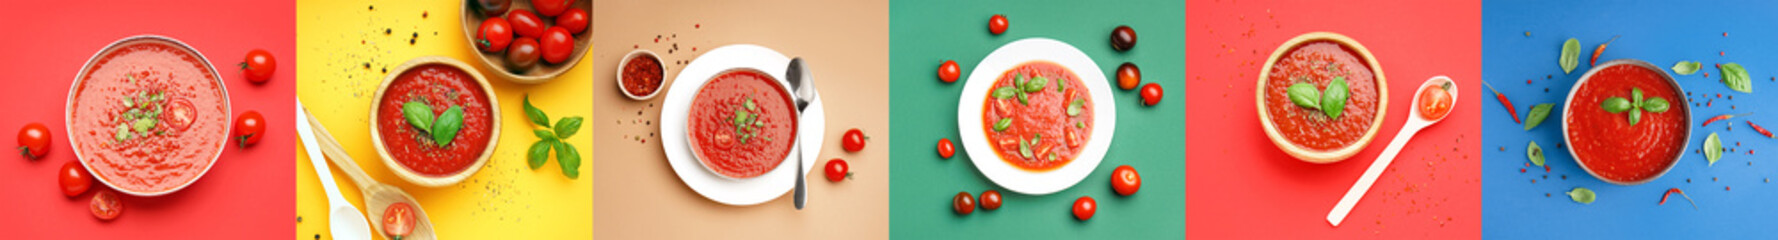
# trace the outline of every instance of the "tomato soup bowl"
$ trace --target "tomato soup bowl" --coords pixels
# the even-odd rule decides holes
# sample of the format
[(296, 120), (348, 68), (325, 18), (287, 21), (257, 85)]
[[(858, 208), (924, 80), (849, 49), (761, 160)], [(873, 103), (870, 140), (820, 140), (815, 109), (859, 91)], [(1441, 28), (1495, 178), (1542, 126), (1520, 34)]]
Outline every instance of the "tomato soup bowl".
[[(465, 46), (472, 52), (476, 54), (476, 59), (484, 66), (510, 82), (524, 84), (538, 84), (548, 82), (565, 73), (577, 65), (591, 47), (591, 39), (593, 28), (589, 19), (589, 24), (583, 32), (574, 35), (574, 49), (566, 62), (555, 64), (548, 63), (540, 57), (537, 64), (528, 68), (520, 69), (510, 65), (506, 64), (506, 52), (483, 52), (474, 45), (476, 41), (475, 36), (482, 22), (488, 18), (473, 6), (477, 0), (465, 0), (460, 3), (460, 16), (466, 42)], [(534, 11), (534, 6), (528, 1), (511, 1), (509, 11)], [(586, 11), (592, 17), (592, 1), (588, 0), (574, 1), (570, 8)], [(554, 18), (538, 15), (550, 26), (554, 26)]]
[[(229, 122), (231, 110), (226, 87), (220, 76), (210, 62), (194, 48), (173, 38), (155, 35), (136, 35), (117, 40), (95, 53), (81, 69), (71, 86), (67, 101), (65, 120), (70, 143), (83, 166), (94, 178), (120, 192), (131, 195), (148, 197), (165, 195), (184, 189), (208, 173), (220, 158), (233, 124)], [(204, 112), (196, 107), (191, 107), (194, 115), (181, 131), (191, 133), (195, 137), (205, 140), (197, 143), (186, 142), (183, 146), (197, 146), (193, 150), (202, 152), (185, 155), (195, 159), (180, 159), (164, 161), (188, 160), (204, 160), (202, 170), (188, 168), (179, 174), (190, 176), (186, 180), (158, 189), (142, 189), (155, 187), (130, 185), (125, 181), (113, 178), (111, 171), (123, 171), (110, 166), (130, 163), (114, 163), (98, 164), (102, 159), (93, 154), (125, 155), (114, 151), (120, 150), (91, 147), (85, 144), (102, 144), (91, 141), (105, 142), (109, 140), (85, 139), (90, 136), (75, 134), (85, 132), (110, 132), (101, 130), (81, 129), (83, 117), (77, 111), (84, 94), (106, 94), (102, 93), (85, 93), (88, 82), (104, 80), (88, 80), (89, 76), (115, 61), (113, 54), (126, 54), (123, 49), (156, 46), (168, 48), (194, 66), (173, 66), (173, 68), (192, 67), (197, 69), (182, 69), (208, 75), (215, 88), (218, 99), (196, 104), (211, 105), (214, 112)], [(130, 175), (160, 175), (168, 173), (138, 173)], [(153, 166), (135, 166), (141, 168), (167, 167), (166, 165)], [(200, 99), (188, 101), (188, 106), (195, 106), (191, 101), (205, 101)], [(178, 153), (164, 153), (175, 158)], [(160, 176), (179, 179), (179, 176)], [(135, 70), (126, 70), (126, 75)], [(190, 139), (182, 137), (173, 137), (177, 139)], [(199, 133), (208, 130), (209, 134)], [(168, 67), (163, 64), (156, 67)], [(180, 146), (178, 150), (187, 150)]]
[[(1575, 83), (1565, 101), (1562, 118), (1563, 136), (1567, 149), (1581, 168), (1599, 180), (1620, 185), (1638, 185), (1658, 179), (1673, 168), (1684, 155), (1694, 128), (1690, 107), (1681, 94), (1685, 92), (1678, 83), (1665, 69), (1644, 61), (1632, 59), (1617, 59), (1594, 66)], [(1588, 141), (1588, 131), (1618, 127), (1628, 122), (1626, 112), (1604, 116), (1617, 118), (1605, 123), (1594, 122), (1576, 123), (1604, 112), (1597, 101), (1590, 101), (1586, 98), (1604, 98), (1614, 96), (1629, 98), (1631, 89), (1624, 89), (1606, 96), (1596, 96), (1590, 93), (1580, 96), (1586, 91), (1624, 85), (1648, 85), (1642, 89), (1651, 97), (1664, 96), (1670, 103), (1670, 109), (1660, 115), (1645, 113), (1638, 125), (1628, 125), (1643, 131), (1672, 131), (1664, 134), (1658, 133), (1654, 135), (1669, 135), (1667, 140), (1650, 140), (1658, 137), (1629, 132), (1612, 134), (1608, 139), (1623, 140), (1649, 140), (1653, 145), (1622, 146), (1623, 142), (1605, 143)], [(1625, 164), (1627, 161), (1601, 162), (1597, 153), (1587, 151), (1605, 151), (1636, 154), (1659, 154), (1647, 151), (1666, 151), (1672, 156), (1655, 156), (1622, 169), (1606, 164)], [(1626, 79), (1623, 67), (1635, 67), (1649, 71), (1630, 71), (1646, 75), (1639, 81)], [(1632, 171), (1627, 174), (1618, 171)], [(1625, 174), (1633, 176), (1618, 177)], [(1588, 83), (1599, 83), (1592, 86)]]
[[(498, 101), (487, 79), (469, 65), (455, 59), (439, 56), (426, 56), (410, 60), (399, 66), (386, 77), (375, 94), (374, 103), (370, 110), (370, 135), (383, 163), (404, 180), (417, 185), (428, 187), (440, 187), (454, 185), (473, 175), (487, 163), (493, 154), (501, 131), (501, 114)], [(391, 93), (392, 86), (406, 73), (433, 66), (441, 66), (447, 69), (459, 70), (473, 80), (474, 84), (469, 85), (485, 95), (489, 120), (487, 128), (488, 133), (485, 142), (461, 142), (470, 140), (463, 132), (459, 133), (452, 144), (482, 144), (478, 151), (473, 151), (473, 161), (456, 171), (440, 174), (423, 173), (404, 164), (397, 157), (397, 153), (390, 149), (395, 147), (385, 139), (383, 122), (385, 118), (403, 119), (404, 115), (384, 116), (381, 110), (386, 101), (385, 96)], [(476, 110), (465, 110), (465, 125), (460, 131), (471, 131), (472, 126), (467, 125), (474, 113), (467, 113)], [(402, 127), (409, 127), (403, 123)]]
[[(1008, 43), (996, 49), (983, 58), (969, 74), (958, 101), (957, 118), (962, 150), (981, 174), (997, 185), (1014, 192), (1030, 195), (1047, 195), (1065, 190), (1080, 183), (1104, 161), (1113, 141), (1116, 130), (1117, 112), (1111, 84), (1091, 57), (1068, 43), (1048, 38), (1025, 38)], [(1072, 160), (1064, 156), (1056, 158), (1060, 166), (1045, 166), (1034, 168), (1026, 163), (1019, 162), (1033, 159), (1011, 158), (996, 149), (995, 134), (1015, 133), (1016, 128), (1038, 126), (1033, 129), (1068, 129), (1087, 136), (1078, 137), (1078, 149), (1064, 144), (1055, 149), (1065, 148), (1073, 154)], [(1007, 75), (1018, 77), (1030, 67), (1054, 68), (1040, 71), (1060, 81), (1070, 82), (1066, 90), (1059, 92), (1054, 82), (1048, 83), (1040, 90), (1029, 93), (1032, 105), (1025, 105), (1009, 98), (997, 98), (991, 95)], [(1025, 109), (1011, 115), (1023, 116), (1030, 114), (1078, 120), (1077, 124), (1050, 125), (1058, 122), (1024, 121), (1035, 119), (1012, 117), (1004, 132), (997, 132), (992, 124), (985, 123), (994, 116), (1009, 119), (1006, 115), (990, 115), (1000, 100), (1007, 105)], [(1051, 110), (1034, 110), (1056, 105), (1043, 105), (1036, 94), (1047, 94), (1046, 99), (1070, 91), (1077, 92), (1076, 99), (1084, 99), (1080, 116), (1086, 119), (1058, 116), (1043, 111), (1063, 111), (1060, 106)], [(1052, 134), (1039, 139), (1066, 139), (1065, 134)], [(1064, 142), (1051, 140), (1045, 142), (1053, 144)]]
[[(1271, 54), (1259, 74), (1256, 92), (1256, 102), (1258, 119), (1271, 142), (1291, 156), (1305, 162), (1323, 164), (1339, 162), (1351, 157), (1365, 148), (1374, 138), (1385, 118), (1388, 108), (1388, 87), (1384, 72), (1377, 60), (1366, 48), (1355, 40), (1340, 34), (1328, 32), (1311, 32), (1294, 37), (1281, 45)], [(1291, 140), (1290, 132), (1285, 130), (1276, 123), (1274, 118), (1283, 118), (1269, 113), (1268, 92), (1280, 89), (1288, 86), (1272, 86), (1268, 84), (1275, 66), (1290, 53), (1304, 46), (1324, 42), (1335, 43), (1366, 66), (1358, 69), (1368, 70), (1374, 79), (1375, 108), (1371, 110), (1373, 119), (1362, 126), (1367, 126), (1362, 135), (1350, 142), (1332, 149), (1314, 149)], [(1348, 103), (1346, 112), (1351, 112), (1354, 104)], [(1291, 104), (1286, 97), (1282, 104)], [(1356, 97), (1361, 94), (1351, 94)]]
[[(706, 171), (725, 180), (738, 181), (761, 177), (780, 167), (794, 166), (794, 154), (800, 154), (796, 143), (801, 135), (802, 114), (795, 109), (795, 98), (787, 80), (759, 69), (743, 67), (719, 71), (700, 87), (694, 97), (688, 123), (684, 126), (691, 151)], [(777, 161), (761, 165), (764, 169), (736, 170), (721, 166), (712, 166), (717, 164), (732, 165), (737, 161), (749, 161), (745, 159), (735, 159), (719, 160), (711, 150), (724, 152), (731, 157), (748, 157), (735, 155), (751, 155), (744, 153), (739, 154), (725, 151), (732, 148), (721, 148), (714, 146), (706, 146), (698, 135), (704, 133), (697, 128), (700, 123), (697, 107), (715, 99), (703, 99), (707, 91), (720, 91), (740, 89), (732, 85), (722, 86), (714, 86), (718, 80), (726, 77), (750, 75), (754, 79), (766, 79), (782, 101), (776, 104), (766, 103), (772, 99), (753, 98), (759, 109), (766, 109), (770, 106), (784, 106), (780, 109), (788, 115), (772, 114), (778, 117), (772, 124), (783, 122), (784, 117), (790, 118), (787, 125), (771, 126), (780, 129), (787, 128), (790, 133), (760, 144), (769, 145), (758, 154), (764, 157), (753, 161)], [(723, 109), (714, 112), (727, 112), (733, 110)], [(756, 138), (751, 141), (759, 141), (764, 138)], [(739, 147), (739, 142), (732, 147)], [(743, 176), (731, 176), (737, 174)]]

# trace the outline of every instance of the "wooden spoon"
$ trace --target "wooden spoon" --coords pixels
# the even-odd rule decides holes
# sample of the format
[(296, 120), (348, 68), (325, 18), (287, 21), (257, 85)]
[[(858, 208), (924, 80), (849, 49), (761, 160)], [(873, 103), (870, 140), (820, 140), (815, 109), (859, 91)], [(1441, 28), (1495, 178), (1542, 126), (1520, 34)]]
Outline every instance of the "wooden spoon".
[(402, 239), (407, 240), (433, 240), (437, 239), (426, 213), (418, 202), (410, 195), (397, 187), (380, 183), (367, 175), (345, 151), (339, 143), (321, 123), (304, 109), (302, 117), (311, 124), (318, 138), (323, 154), (337, 166), (360, 188), (368, 217), (377, 234), (384, 234), (383, 218), (386, 207), (399, 202), (407, 203), (413, 207), (416, 222), (412, 233)]

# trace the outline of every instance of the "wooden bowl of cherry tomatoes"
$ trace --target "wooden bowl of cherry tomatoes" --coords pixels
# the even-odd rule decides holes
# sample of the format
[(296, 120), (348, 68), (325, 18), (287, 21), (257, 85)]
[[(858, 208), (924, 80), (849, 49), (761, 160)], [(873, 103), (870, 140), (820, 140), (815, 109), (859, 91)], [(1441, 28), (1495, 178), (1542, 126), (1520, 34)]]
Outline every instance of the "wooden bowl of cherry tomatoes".
[(471, 49), (477, 53), (481, 64), (503, 78), (512, 82), (524, 84), (536, 84), (550, 81), (575, 66), (584, 56), (591, 43), (591, 0), (465, 0), (462, 4), (462, 24)]

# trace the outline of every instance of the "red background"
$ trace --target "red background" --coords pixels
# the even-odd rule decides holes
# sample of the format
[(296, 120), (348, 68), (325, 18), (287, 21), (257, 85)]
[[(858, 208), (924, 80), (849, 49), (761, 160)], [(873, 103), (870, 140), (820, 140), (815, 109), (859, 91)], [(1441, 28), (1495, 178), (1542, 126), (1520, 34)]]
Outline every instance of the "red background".
[[(1187, 239), (1223, 239), (1236, 238), (1269, 239), (1383, 238), (1388, 239), (1469, 239), (1480, 238), (1479, 107), (1485, 91), (1480, 83), (1480, 1), (1286, 1), (1282, 3), (1261, 1), (1195, 0), (1187, 2), (1187, 69), (1186, 111), (1194, 117), (1187, 119)], [(1373, 53), (1382, 66), (1390, 87), (1388, 114), (1381, 130), (1365, 150), (1345, 161), (1325, 165), (1302, 162), (1287, 155), (1269, 141), (1258, 122), (1254, 98), (1257, 76), (1267, 57), (1283, 42), (1300, 34), (1315, 31), (1337, 32), (1356, 39)], [(1456, 109), (1445, 121), (1425, 129), (1413, 139), (1339, 227), (1333, 227), (1324, 219), (1328, 212), (1386, 146), (1409, 115), (1412, 94), (1424, 79), (1445, 74), (1460, 83)]]
[[(203, 1), (12, 1), (0, 10), (0, 22), (7, 23), (4, 37), (0, 37), (0, 64), (5, 73), (0, 79), (0, 146), (8, 150), (0, 158), (0, 217), (0, 227), (9, 239), (61, 239), (204, 238), (208, 239), (293, 237), (294, 206), (293, 135), (295, 70), (294, 39), (294, 7), (291, 1)], [(65, 163), (77, 160), (68, 142), (63, 118), (68, 89), (79, 69), (94, 53), (115, 40), (139, 34), (152, 34), (173, 37), (197, 49), (215, 66), (229, 91), (234, 116), (249, 110), (259, 111), (268, 121), (267, 135), (256, 145), (245, 149), (229, 145), (211, 171), (186, 189), (160, 197), (123, 197), (125, 211), (118, 219), (107, 222), (95, 219), (87, 208), (94, 192), (112, 190), (95, 180), (93, 190), (75, 198), (64, 197), (55, 174)], [(16, 130), (31, 122), (43, 123), (52, 130), (52, 145), (46, 158), (30, 161), (14, 153)], [(276, 75), (265, 85), (247, 83), (237, 64), (255, 47), (273, 52), (277, 62)]]

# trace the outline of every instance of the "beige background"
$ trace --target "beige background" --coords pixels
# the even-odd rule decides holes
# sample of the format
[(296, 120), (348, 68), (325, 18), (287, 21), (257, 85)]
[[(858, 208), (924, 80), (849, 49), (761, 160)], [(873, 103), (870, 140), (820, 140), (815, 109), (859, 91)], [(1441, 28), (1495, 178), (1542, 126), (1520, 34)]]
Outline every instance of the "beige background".
[[(594, 196), (594, 236), (598, 239), (877, 239), (888, 238), (888, 43), (887, 0), (818, 0), (718, 1), (657, 0), (653, 1), (595, 1), (593, 16), (594, 47), (592, 55), (595, 72), (593, 88), (595, 148), (593, 158)], [(661, 97), (642, 102), (628, 99), (617, 89), (615, 73), (622, 56), (635, 48), (649, 49), (662, 55), (669, 85), (683, 65), (709, 49), (739, 43), (763, 45), (791, 57), (803, 57), (812, 70), (827, 112), (826, 140), (809, 181), (809, 208), (795, 211), (789, 195), (758, 205), (741, 207), (720, 204), (702, 197), (682, 183), (665, 160), (658, 136)], [(828, 159), (846, 158), (856, 178), (836, 183), (826, 181), (821, 171)], [(849, 128), (858, 128), (871, 137), (863, 151), (849, 154), (840, 148), (839, 137)], [(692, 89), (665, 89), (669, 91), (696, 91)]]

